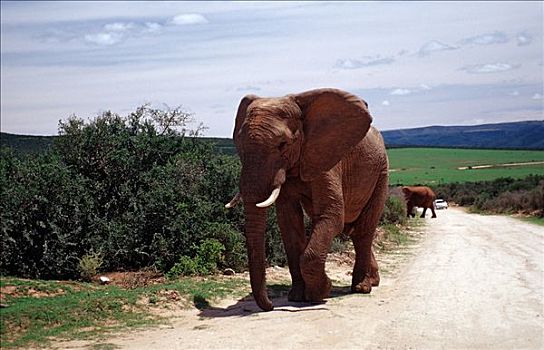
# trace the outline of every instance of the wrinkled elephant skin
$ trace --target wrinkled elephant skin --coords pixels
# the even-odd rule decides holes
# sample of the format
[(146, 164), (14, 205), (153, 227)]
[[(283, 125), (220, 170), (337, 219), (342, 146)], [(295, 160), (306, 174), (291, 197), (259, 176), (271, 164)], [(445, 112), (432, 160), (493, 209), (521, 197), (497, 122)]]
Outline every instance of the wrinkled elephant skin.
[[(333, 238), (344, 231), (352, 237), (356, 253), (356, 261), (353, 272), (352, 292), (369, 293), (379, 282), (378, 268), (372, 249), (372, 241), (386, 199), (388, 187), (388, 161), (382, 137), (371, 125), (372, 119), (365, 102), (352, 94), (336, 89), (319, 89), (277, 98), (261, 98), (254, 95), (244, 96), (238, 108), (233, 136), (242, 165), (240, 181), (240, 193), (244, 204), (246, 241), (252, 290), (256, 303), (266, 312), (273, 308), (267, 294), (265, 278), (265, 249), (266, 207), (275, 202), (278, 222), (287, 255), (292, 284), (289, 296), (290, 301), (321, 301), (329, 295), (331, 283), (325, 272), (325, 260)], [(304, 212), (311, 218), (311, 235), (305, 235)], [(240, 199), (235, 198), (226, 207), (230, 207)]]

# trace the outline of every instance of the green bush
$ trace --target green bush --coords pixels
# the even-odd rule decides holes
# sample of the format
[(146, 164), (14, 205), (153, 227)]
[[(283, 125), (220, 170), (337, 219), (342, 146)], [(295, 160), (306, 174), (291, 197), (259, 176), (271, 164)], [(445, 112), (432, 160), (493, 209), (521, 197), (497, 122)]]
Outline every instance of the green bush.
[(408, 237), (406, 233), (398, 226), (393, 224), (387, 224), (383, 226), (384, 234), (384, 241), (393, 242), (398, 245), (406, 244), (408, 241)]
[(187, 256), (181, 256), (178, 262), (166, 273), (166, 277), (170, 279), (176, 278), (179, 276), (192, 276), (198, 274), (198, 267), (196, 262), (191, 258)]
[(214, 239), (205, 239), (199, 247), (197, 251), (196, 261), (199, 268), (199, 272), (202, 274), (210, 274), (216, 272), (218, 266), (222, 261), (222, 255), (225, 249), (225, 247), (218, 241)]
[(471, 206), (473, 210), (478, 212), (483, 211), (498, 213), (502, 213), (521, 212), (538, 216), (544, 216), (544, 175), (531, 175), (523, 179), (501, 178), (491, 181), (459, 183), (445, 184), (436, 186), (437, 196), (456, 203), (462, 206)]
[(237, 158), (216, 154), (212, 145), (185, 134), (199, 134), (185, 130), (190, 116), (178, 109), (162, 111), (143, 106), (125, 118), (108, 111), (88, 122), (75, 117), (59, 123), (59, 135), (51, 151), (41, 155), (17, 157), (10, 150), (2, 149), (0, 164), (0, 223), (2, 250), (0, 258), (0, 273), (31, 278), (80, 278), (79, 259), (90, 251), (102, 252), (104, 270), (130, 270), (153, 266), (168, 272), (183, 256), (194, 257), (205, 239), (215, 239), (227, 248), (223, 260), (217, 262), (241, 271), (246, 263), (244, 238), (242, 234), (243, 216), (241, 208), (227, 211), (223, 206), (236, 191), (240, 165)]
[(24, 277), (45, 278), (79, 278), (78, 259), (91, 249), (93, 240), (91, 227), (96, 205), (89, 190), (89, 182), (81, 175), (70, 171), (54, 154), (49, 154), (16, 158), (9, 152), (3, 151), (0, 163), (0, 226), (2, 253), (0, 257), (0, 273)]
[(210, 223), (207, 227), (208, 236), (211, 237), (220, 243), (224, 248), (222, 258), (218, 267), (231, 268), (237, 271), (241, 271), (247, 267), (247, 253), (245, 245), (245, 240), (242, 234), (228, 223)]
[(85, 281), (91, 281), (92, 278), (97, 275), (103, 263), (103, 259), (101, 254), (92, 252), (93, 253), (86, 254), (79, 260), (78, 269), (80, 273), (81, 278)]
[(225, 247), (218, 241), (214, 239), (205, 239), (197, 249), (196, 255), (193, 259), (188, 256), (182, 256), (176, 264), (166, 274), (168, 278), (174, 278), (181, 275), (183, 276), (202, 275), (212, 274), (217, 271), (217, 268), (221, 263), (223, 259), (223, 252), (225, 251)]
[(387, 199), (380, 220), (380, 225), (397, 224), (402, 224), (406, 222), (407, 212), (405, 199), (395, 195), (390, 195)]

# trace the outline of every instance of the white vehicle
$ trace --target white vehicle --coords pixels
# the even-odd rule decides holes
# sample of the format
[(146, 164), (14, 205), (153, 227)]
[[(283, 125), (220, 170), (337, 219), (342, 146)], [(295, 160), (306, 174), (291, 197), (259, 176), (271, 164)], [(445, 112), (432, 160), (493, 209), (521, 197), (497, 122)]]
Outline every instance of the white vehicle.
[(434, 206), (437, 210), (440, 209), (448, 209), (448, 204), (445, 200), (441, 199), (436, 199), (434, 202)]

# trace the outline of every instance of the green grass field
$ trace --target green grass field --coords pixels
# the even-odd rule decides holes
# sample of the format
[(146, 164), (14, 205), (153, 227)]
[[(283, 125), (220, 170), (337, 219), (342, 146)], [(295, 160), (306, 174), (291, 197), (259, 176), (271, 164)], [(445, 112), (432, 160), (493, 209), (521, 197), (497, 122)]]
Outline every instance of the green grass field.
[(486, 165), (497, 165), (511, 163), (544, 162), (544, 151), (508, 150), (448, 149), (444, 148), (396, 148), (388, 150), (390, 166), (390, 184), (399, 185), (426, 184), (430, 185), (444, 183), (493, 180), (502, 177), (523, 178), (530, 174), (544, 174), (544, 163), (515, 166), (503, 166), (479, 169), (473, 169), (459, 170), (460, 167), (472, 167)]

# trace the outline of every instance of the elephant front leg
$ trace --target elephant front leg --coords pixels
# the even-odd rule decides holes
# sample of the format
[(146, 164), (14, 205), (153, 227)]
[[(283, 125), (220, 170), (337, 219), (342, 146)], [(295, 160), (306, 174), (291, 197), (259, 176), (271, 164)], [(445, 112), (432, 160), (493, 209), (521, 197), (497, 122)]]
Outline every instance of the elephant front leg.
[(305, 296), (308, 301), (319, 302), (330, 295), (332, 284), (330, 278), (326, 275), (325, 268), (325, 264), (329, 249), (333, 238), (336, 233), (341, 231), (340, 218), (325, 220), (321, 220), (316, 223), (309, 242), (301, 258), (301, 270), (305, 284)]
[(307, 244), (304, 228), (303, 215), (303, 211), (298, 201), (279, 200), (277, 204), (277, 218), (287, 256), (289, 268), (292, 280), (292, 286), (287, 297), (289, 301), (305, 301), (305, 284), (302, 276), (300, 264), (300, 259)]
[(325, 273), (325, 262), (334, 236), (342, 232), (344, 225), (344, 207), (341, 178), (341, 167), (337, 166), (330, 171), (321, 175), (320, 177), (313, 181), (311, 186), (312, 200), (311, 204), (312, 210), (312, 232), (307, 246), (300, 260), (302, 274), (305, 284), (305, 296), (308, 301), (319, 302), (330, 295), (331, 285), (331, 281)]

